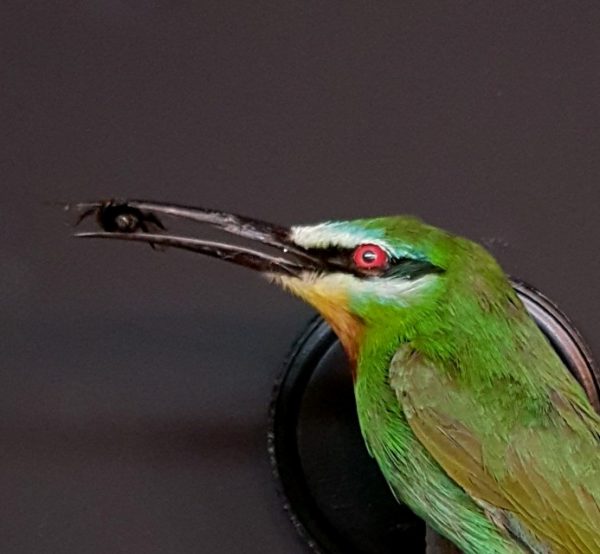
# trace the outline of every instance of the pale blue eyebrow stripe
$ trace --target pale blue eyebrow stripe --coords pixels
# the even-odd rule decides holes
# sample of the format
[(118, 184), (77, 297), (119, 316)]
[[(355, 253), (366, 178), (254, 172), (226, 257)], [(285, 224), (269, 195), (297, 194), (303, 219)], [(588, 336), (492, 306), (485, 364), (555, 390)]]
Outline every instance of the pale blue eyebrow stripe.
[(353, 222), (333, 221), (312, 225), (295, 226), (291, 228), (293, 239), (301, 246), (308, 248), (326, 248), (331, 246), (345, 248), (353, 248), (361, 244), (372, 242), (382, 246), (392, 256), (398, 258), (406, 257), (419, 258), (418, 254), (411, 249), (404, 248), (400, 245), (392, 245), (385, 237), (385, 231), (380, 228), (363, 227)]

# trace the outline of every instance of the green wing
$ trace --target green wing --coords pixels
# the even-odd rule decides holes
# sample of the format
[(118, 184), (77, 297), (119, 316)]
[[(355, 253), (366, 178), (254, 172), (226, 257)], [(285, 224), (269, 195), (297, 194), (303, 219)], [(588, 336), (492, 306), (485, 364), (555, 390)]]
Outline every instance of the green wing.
[(549, 396), (548, 411), (541, 417), (516, 417), (502, 393), (477, 395), (449, 372), (436, 367), (417, 351), (405, 346), (395, 355), (390, 368), (390, 383), (404, 411), (410, 426), (419, 440), (453, 480), (463, 488), (487, 513), (491, 519), (536, 553), (569, 554), (600, 554), (600, 419), (568, 382), (562, 394), (554, 389)]

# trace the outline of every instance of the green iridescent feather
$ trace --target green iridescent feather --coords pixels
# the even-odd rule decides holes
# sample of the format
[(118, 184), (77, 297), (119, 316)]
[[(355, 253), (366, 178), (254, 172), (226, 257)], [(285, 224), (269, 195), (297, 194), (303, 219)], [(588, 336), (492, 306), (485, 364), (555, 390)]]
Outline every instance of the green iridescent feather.
[(351, 310), (366, 321), (357, 362), (356, 398), (360, 422), (368, 447), (396, 495), (467, 553), (480, 554), (517, 552), (590, 554), (600, 552), (600, 421), (584, 393), (525, 310), (501, 269), (489, 254), (478, 245), (408, 219), (392, 218), (353, 223), (364, 229), (370, 227), (401, 255), (409, 247), (445, 270), (445, 274), (417, 303), (408, 307), (392, 302), (374, 302), (358, 297), (352, 299)]

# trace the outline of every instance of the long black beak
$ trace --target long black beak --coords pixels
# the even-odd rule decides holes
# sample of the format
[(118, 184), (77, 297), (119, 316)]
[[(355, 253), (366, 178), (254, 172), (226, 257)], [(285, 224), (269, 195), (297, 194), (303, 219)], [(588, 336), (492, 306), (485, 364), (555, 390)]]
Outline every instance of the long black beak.
[[(211, 210), (165, 203), (158, 203), (141, 200), (106, 201), (90, 202), (68, 205), (66, 209), (73, 209), (79, 214), (78, 223), (90, 216), (94, 216), (101, 230), (97, 231), (75, 233), (76, 238), (93, 238), (114, 239), (148, 243), (152, 246), (174, 247), (207, 255), (267, 273), (279, 273), (296, 276), (307, 270), (319, 271), (326, 268), (328, 262), (291, 242), (289, 229), (284, 227), (234, 214)], [(161, 216), (190, 220), (200, 223), (204, 223), (228, 233), (259, 243), (277, 251), (277, 255), (223, 242), (217, 242), (190, 237), (167, 234)]]

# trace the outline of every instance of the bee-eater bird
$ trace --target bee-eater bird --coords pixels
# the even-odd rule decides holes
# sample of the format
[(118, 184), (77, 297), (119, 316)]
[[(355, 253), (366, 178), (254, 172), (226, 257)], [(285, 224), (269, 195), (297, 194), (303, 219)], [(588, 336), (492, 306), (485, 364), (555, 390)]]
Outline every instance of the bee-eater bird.
[[(143, 201), (110, 201), (77, 204), (81, 219), (95, 214), (101, 230), (77, 236), (127, 240), (194, 251), (252, 268), (312, 305), (328, 322), (338, 336), (353, 367), (356, 404), (364, 440), (395, 495), (466, 554), (599, 554), (600, 546), (600, 418), (584, 392), (524, 308), (502, 269), (489, 253), (479, 245), (406, 216), (331, 222), (286, 228), (235, 215), (198, 208)], [(164, 216), (194, 220), (260, 244), (262, 249), (168, 234), (159, 218)]]

